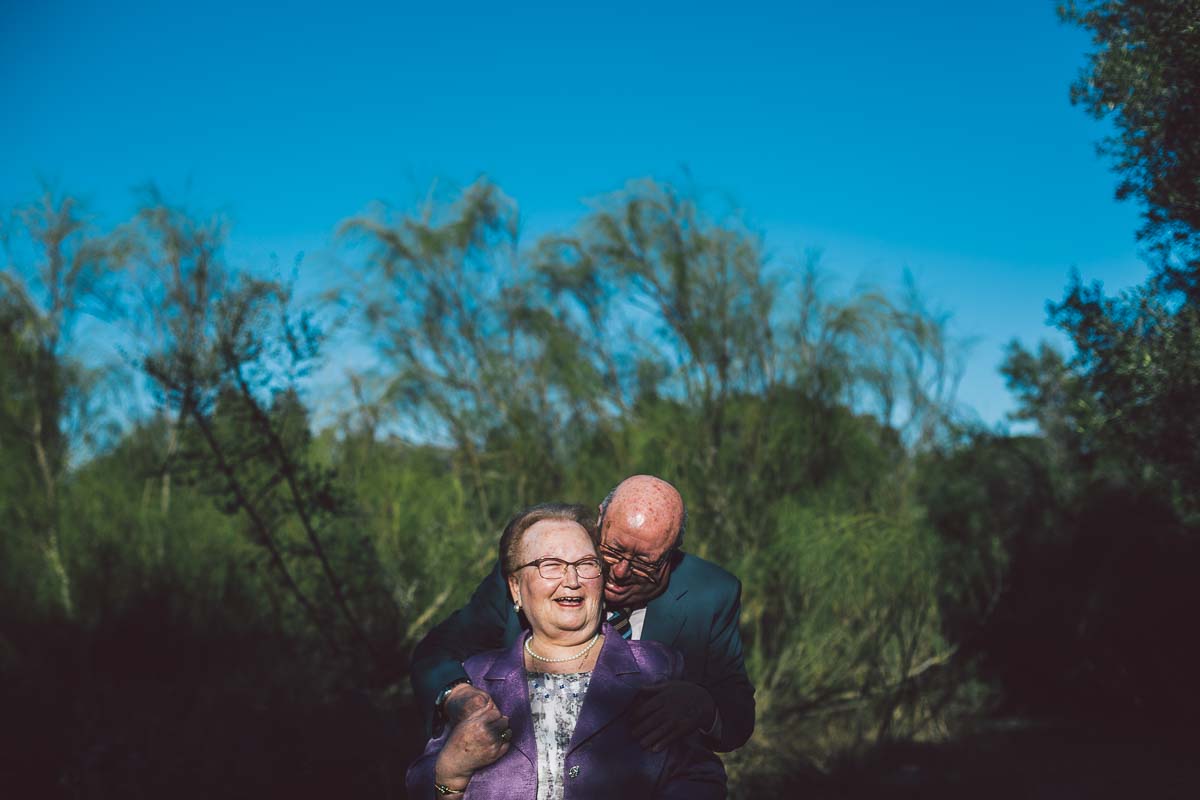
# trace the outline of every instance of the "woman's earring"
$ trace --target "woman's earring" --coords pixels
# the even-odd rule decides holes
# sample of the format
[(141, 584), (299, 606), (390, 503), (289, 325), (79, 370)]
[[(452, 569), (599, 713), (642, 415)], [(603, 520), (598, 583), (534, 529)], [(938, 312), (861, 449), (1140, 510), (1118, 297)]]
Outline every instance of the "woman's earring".
[(514, 611), (519, 614), (521, 610), (521, 603), (519, 598), (513, 603)]

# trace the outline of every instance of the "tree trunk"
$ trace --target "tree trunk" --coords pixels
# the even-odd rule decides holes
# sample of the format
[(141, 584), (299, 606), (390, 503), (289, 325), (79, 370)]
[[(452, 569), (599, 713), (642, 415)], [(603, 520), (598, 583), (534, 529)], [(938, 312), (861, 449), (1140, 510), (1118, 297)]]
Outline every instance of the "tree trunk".
[(43, 428), (41, 411), (35, 402), (33, 417), (32, 442), (46, 499), (46, 512), (49, 518), (43, 544), (43, 550), (51, 571), (58, 583), (60, 604), (68, 618), (73, 617), (74, 613), (70, 580), (66, 570), (57, 531), (58, 512), (56, 482), (42, 439)]

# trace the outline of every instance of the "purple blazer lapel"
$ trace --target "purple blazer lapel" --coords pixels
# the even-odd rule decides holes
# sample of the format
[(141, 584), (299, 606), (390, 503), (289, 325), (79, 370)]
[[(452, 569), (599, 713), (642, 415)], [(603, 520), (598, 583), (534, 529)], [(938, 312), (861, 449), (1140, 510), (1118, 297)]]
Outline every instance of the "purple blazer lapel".
[(595, 665), (588, 690), (567, 752), (570, 753), (611, 723), (633, 703), (639, 689), (636, 678), (641, 672), (627, 642), (606, 622), (603, 626), (605, 639)]
[(497, 657), (483, 677), (484, 683), (481, 687), (490, 694), (497, 707), (510, 720), (510, 727), (513, 732), (512, 745), (528, 758), (536, 770), (537, 751), (528, 694), (528, 687), (524, 665), (523, 645), (527, 634), (522, 634), (503, 654)]

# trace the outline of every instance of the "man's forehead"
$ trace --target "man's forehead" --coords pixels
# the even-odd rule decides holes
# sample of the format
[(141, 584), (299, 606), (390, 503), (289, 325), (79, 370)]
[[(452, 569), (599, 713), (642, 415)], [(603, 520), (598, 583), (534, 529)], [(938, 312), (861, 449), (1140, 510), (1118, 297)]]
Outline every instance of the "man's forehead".
[(673, 544), (682, 525), (683, 503), (676, 489), (668, 483), (652, 476), (640, 475), (626, 479), (616, 489), (602, 521), (601, 536), (607, 545), (634, 553), (661, 554)]
[(626, 552), (656, 554), (668, 548), (674, 539), (676, 531), (669, 524), (647, 524), (646, 515), (636, 512), (624, 516), (617, 516), (606, 518), (602, 536), (603, 541), (606, 545)]

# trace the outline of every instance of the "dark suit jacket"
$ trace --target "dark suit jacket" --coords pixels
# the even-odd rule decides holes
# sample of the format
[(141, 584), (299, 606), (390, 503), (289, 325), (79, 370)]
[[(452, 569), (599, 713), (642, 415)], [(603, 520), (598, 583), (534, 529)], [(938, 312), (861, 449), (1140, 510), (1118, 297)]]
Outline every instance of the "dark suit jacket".
[[(630, 709), (640, 688), (668, 679), (678, 679), (683, 671), (681, 655), (654, 641), (625, 641), (606, 624), (606, 635), (565, 757), (564, 800), (603, 798), (674, 800), (721, 800), (726, 796), (725, 773), (718, 758), (700, 743), (698, 733), (682, 739), (658, 754), (642, 749), (630, 731)], [(473, 775), (465, 796), (495, 800), (528, 800), (537, 796), (537, 745), (531, 717), (521, 636), (507, 648), (470, 657), (464, 666), (472, 682), (488, 691), (500, 712), (509, 717), (513, 745), (503, 757)], [(408, 798), (436, 798), (433, 788), (436, 760), (445, 742), (445, 734), (429, 742), (422, 757), (412, 765), (407, 776)]]
[[(733, 575), (712, 563), (691, 554), (681, 554), (672, 571), (666, 592), (649, 602), (641, 638), (661, 642), (681, 652), (684, 661), (683, 678), (708, 689), (718, 709), (721, 722), (720, 735), (707, 743), (715, 750), (727, 752), (743, 745), (754, 728), (754, 691), (745, 669), (739, 624), (741, 584)], [(414, 693), (429, 723), (432, 718), (434, 700), (442, 688), (455, 679), (466, 676), (461, 663), (474, 654), (511, 645), (522, 631), (520, 621), (513, 608), (498, 564), (491, 574), (480, 584), (468, 604), (430, 631), (415, 649), (411, 671)]]

